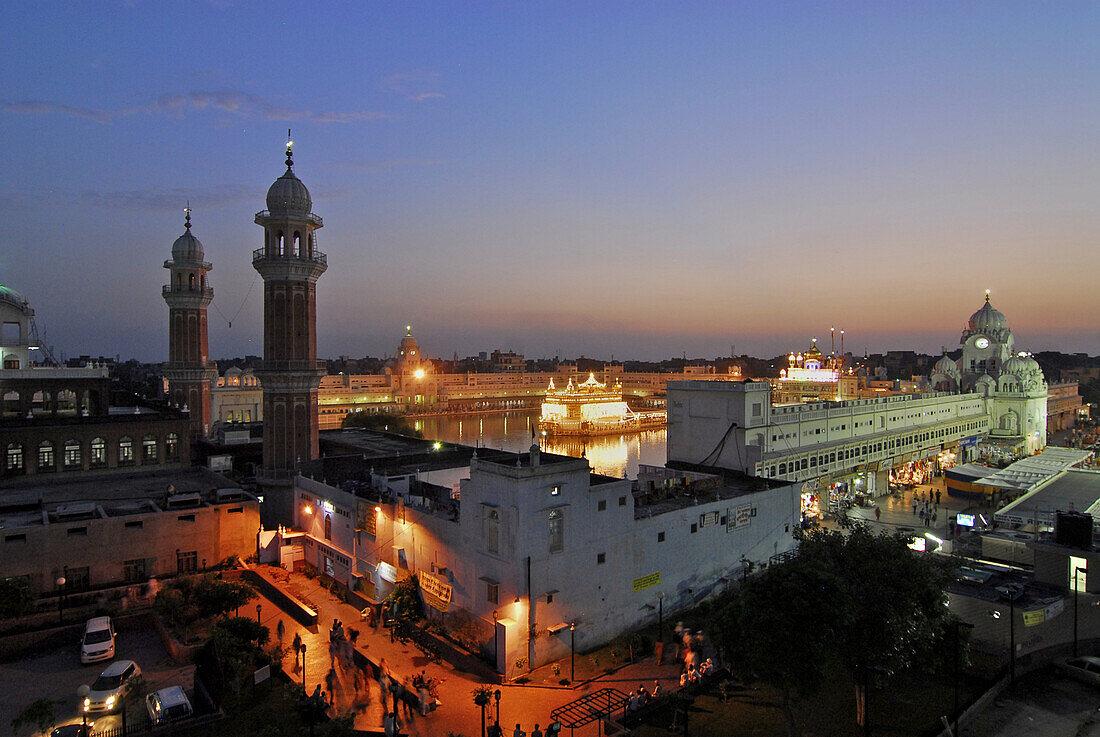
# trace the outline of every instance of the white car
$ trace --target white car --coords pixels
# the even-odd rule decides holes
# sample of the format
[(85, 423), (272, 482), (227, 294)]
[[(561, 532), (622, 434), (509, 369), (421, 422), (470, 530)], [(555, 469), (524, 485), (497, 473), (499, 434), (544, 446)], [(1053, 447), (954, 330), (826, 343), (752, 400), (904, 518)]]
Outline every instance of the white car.
[(168, 687), (146, 696), (146, 708), (153, 727), (168, 722), (189, 718), (193, 713), (191, 705), (183, 688), (179, 686)]
[(83, 708), (85, 712), (112, 712), (121, 707), (122, 701), (133, 680), (140, 676), (141, 671), (135, 662), (128, 660), (121, 660), (113, 663), (106, 668), (91, 686), (90, 691), (83, 701)]
[(110, 617), (103, 616), (92, 618), (86, 623), (81, 643), (81, 663), (86, 664), (114, 658), (115, 654), (115, 634)]

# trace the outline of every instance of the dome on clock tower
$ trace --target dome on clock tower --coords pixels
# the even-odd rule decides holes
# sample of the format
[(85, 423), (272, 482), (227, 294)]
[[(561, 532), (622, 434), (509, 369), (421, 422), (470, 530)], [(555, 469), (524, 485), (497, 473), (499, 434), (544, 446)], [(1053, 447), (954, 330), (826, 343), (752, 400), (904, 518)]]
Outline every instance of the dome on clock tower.
[(989, 333), (994, 333), (1007, 328), (1007, 321), (1005, 317), (1002, 313), (991, 306), (987, 293), (985, 300), (985, 304), (969, 318), (968, 325), (969, 329), (974, 332)]

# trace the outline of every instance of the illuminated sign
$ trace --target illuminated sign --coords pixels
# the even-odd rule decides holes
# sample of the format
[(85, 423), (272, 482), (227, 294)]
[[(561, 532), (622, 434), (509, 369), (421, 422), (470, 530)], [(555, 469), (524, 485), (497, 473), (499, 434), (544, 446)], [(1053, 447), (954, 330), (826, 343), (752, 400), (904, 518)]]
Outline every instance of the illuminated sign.
[(633, 580), (632, 587), (633, 591), (636, 592), (661, 584), (661, 574), (659, 571)]
[(378, 562), (377, 571), (380, 577), (392, 583), (396, 582), (397, 578), (397, 570), (390, 564), (383, 562)]
[(335, 511), (334, 505), (330, 501), (322, 500), (320, 504), (323, 511), (330, 514)]
[(971, 514), (964, 514), (960, 513), (956, 515), (956, 525), (971, 527), (975, 526), (975, 515)]

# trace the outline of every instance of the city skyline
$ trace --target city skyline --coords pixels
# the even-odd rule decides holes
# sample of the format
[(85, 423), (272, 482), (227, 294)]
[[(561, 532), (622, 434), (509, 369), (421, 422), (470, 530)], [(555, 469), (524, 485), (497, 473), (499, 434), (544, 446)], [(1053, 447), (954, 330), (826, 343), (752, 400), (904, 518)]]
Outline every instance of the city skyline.
[(182, 231), (185, 202), (212, 264), (211, 356), (262, 354), (261, 294), (250, 261), (262, 233), (251, 221), (281, 166), (286, 127), (296, 138), (296, 168), (326, 225), (318, 241), (333, 267), (318, 289), (318, 354), (391, 355), (409, 322), (429, 357), (499, 349), (526, 354), (654, 359), (672, 356), (779, 355), (844, 328), (851, 352), (957, 349), (959, 332), (987, 289), (1027, 349), (1100, 353), (1100, 297), (1091, 286), (1100, 221), (1090, 195), (1099, 183), (1096, 139), (1100, 11), (1089, 4), (901, 7), (872, 4), (846, 8), (633, 4), (531, 6), (423, 4), (342, 11), (324, 5), (304, 16), (289, 6), (218, 2), (205, 5), (13, 6), (2, 52), (4, 159), (12, 175), (0, 191), (9, 244), (0, 260), (0, 282), (24, 294), (35, 309), (45, 343), (67, 354), (116, 354), (152, 362), (167, 359), (167, 311), (159, 295), (172, 242)]

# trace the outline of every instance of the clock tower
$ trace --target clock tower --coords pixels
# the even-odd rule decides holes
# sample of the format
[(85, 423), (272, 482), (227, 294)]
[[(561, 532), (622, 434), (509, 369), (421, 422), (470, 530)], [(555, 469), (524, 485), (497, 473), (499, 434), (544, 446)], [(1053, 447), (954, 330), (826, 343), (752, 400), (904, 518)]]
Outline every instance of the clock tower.
[(1014, 337), (1003, 314), (991, 306), (988, 291), (983, 306), (971, 316), (961, 338), (963, 353), (959, 366), (962, 376), (962, 385), (965, 390), (980, 390), (981, 385), (994, 386), (1005, 362), (1014, 355)]

